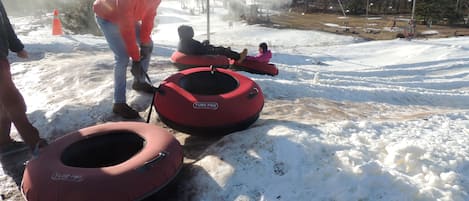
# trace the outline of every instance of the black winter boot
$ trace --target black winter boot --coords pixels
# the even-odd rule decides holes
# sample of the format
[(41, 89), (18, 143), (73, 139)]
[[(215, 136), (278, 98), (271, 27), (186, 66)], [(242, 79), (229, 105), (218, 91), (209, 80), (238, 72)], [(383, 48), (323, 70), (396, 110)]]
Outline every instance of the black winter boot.
[(132, 89), (137, 90), (135, 91), (140, 91), (152, 94), (156, 92), (157, 90), (157, 88), (153, 86), (146, 82), (140, 82), (135, 80), (132, 85)]
[(125, 103), (114, 103), (113, 107), (112, 109), (114, 113), (119, 115), (123, 117), (124, 118), (130, 119), (134, 119), (140, 117), (138, 112), (129, 106)]

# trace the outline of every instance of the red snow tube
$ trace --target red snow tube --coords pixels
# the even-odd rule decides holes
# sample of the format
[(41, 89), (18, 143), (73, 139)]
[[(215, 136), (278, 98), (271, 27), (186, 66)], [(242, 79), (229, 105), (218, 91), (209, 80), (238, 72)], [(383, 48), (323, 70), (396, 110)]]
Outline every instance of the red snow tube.
[(196, 67), (213, 66), (217, 67), (228, 68), (229, 66), (229, 61), (227, 57), (222, 55), (187, 55), (178, 51), (175, 51), (171, 56), (171, 60), (174, 65), (180, 70), (184, 70), (184, 69)]
[(268, 63), (263, 63), (255, 61), (248, 60), (244, 60), (242, 63), (238, 63), (234, 60), (230, 60), (231, 67), (233, 70), (237, 70), (244, 71), (257, 74), (265, 74), (273, 76), (275, 76), (279, 73), (277, 68), (274, 64)]
[(224, 135), (236, 131), (245, 129), (257, 120), (264, 104), (264, 97), (260, 87), (252, 80), (240, 74), (230, 70), (224, 69), (212, 69), (209, 67), (201, 67), (184, 70), (171, 76), (162, 82), (159, 87), (159, 91), (154, 100), (155, 107), (162, 121), (174, 129), (194, 135), (209, 136)]
[(183, 158), (182, 148), (178, 141), (167, 131), (155, 125), (137, 122), (119, 122), (103, 124), (82, 129), (68, 134), (58, 139), (40, 151), (38, 156), (27, 163), (24, 173), (21, 188), (24, 198), (30, 201), (99, 201), (108, 200), (117, 201), (140, 200), (158, 191), (176, 176), (182, 166)]

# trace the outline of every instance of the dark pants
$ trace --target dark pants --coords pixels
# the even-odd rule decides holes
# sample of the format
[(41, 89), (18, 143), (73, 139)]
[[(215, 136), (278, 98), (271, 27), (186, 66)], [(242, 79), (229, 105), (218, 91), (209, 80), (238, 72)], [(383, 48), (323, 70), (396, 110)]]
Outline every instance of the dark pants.
[(39, 140), (39, 133), (37, 129), (30, 123), (26, 115), (26, 107), (25, 102), (22, 96), (14, 84), (12, 80), (10, 69), (10, 64), (6, 58), (2, 58), (0, 61), (0, 146), (7, 144), (12, 141), (10, 135), (11, 127), (11, 123), (13, 123), (21, 136), (24, 142), (32, 148), (33, 148)]
[(208, 54), (215, 55), (223, 55), (227, 57), (235, 60), (239, 60), (240, 58), (240, 54), (237, 52), (230, 50), (230, 49), (219, 46), (217, 47), (210, 45), (209, 44), (208, 50)]

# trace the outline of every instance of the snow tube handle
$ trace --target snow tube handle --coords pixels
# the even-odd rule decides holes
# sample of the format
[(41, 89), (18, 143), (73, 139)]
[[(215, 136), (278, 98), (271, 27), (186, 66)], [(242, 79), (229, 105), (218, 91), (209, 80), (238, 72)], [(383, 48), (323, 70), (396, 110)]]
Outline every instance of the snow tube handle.
[(162, 85), (158, 86), (157, 90), (156, 90), (154, 95), (156, 96), (157, 93), (163, 95), (165, 94), (165, 91), (159, 87), (162, 87), (160, 86)]
[(259, 91), (255, 86), (250, 93), (249, 91), (248, 97), (251, 98), (252, 98), (258, 95), (259, 93)]
[(217, 71), (215, 66), (211, 65), (210, 68), (210, 70), (212, 75)]
[(161, 151), (157, 156), (150, 160), (146, 162), (141, 166), (138, 169), (137, 167), (137, 171), (144, 172), (150, 169), (155, 166), (156, 163), (164, 159), (169, 153), (165, 151)]

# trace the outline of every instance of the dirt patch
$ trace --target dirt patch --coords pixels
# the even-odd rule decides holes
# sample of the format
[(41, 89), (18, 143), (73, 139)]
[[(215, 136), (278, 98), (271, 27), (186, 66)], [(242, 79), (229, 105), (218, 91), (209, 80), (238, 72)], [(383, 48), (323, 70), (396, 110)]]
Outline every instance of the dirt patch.
[(410, 120), (425, 119), (432, 115), (439, 114), (443, 114), (448, 112), (448, 110), (431, 108), (423, 106), (404, 106), (373, 103), (347, 102), (337, 102), (326, 99), (318, 98), (302, 98), (291, 101), (287, 100), (278, 100), (266, 101), (265, 106), (261, 115), (262, 119), (271, 119), (304, 122), (310, 125), (322, 124), (331, 122), (348, 120), (359, 121), (363, 120), (379, 122), (380, 121), (403, 121)]
[[(370, 40), (387, 40), (396, 38), (401, 34), (406, 35), (409, 30), (408, 18), (397, 16), (384, 16), (374, 17), (370, 16), (367, 18), (364, 16), (349, 16), (345, 17), (341, 15), (321, 13), (313, 13), (305, 14), (292, 12), (290, 13), (285, 13), (273, 16), (271, 16), (271, 24), (265, 24), (268, 26), (278, 28), (289, 28), (307, 30), (315, 30), (338, 34), (355, 36)], [(420, 22), (416, 26), (416, 38), (443, 38), (457, 36), (469, 36), (469, 30), (468, 26), (464, 27), (440, 25), (427, 26)]]

